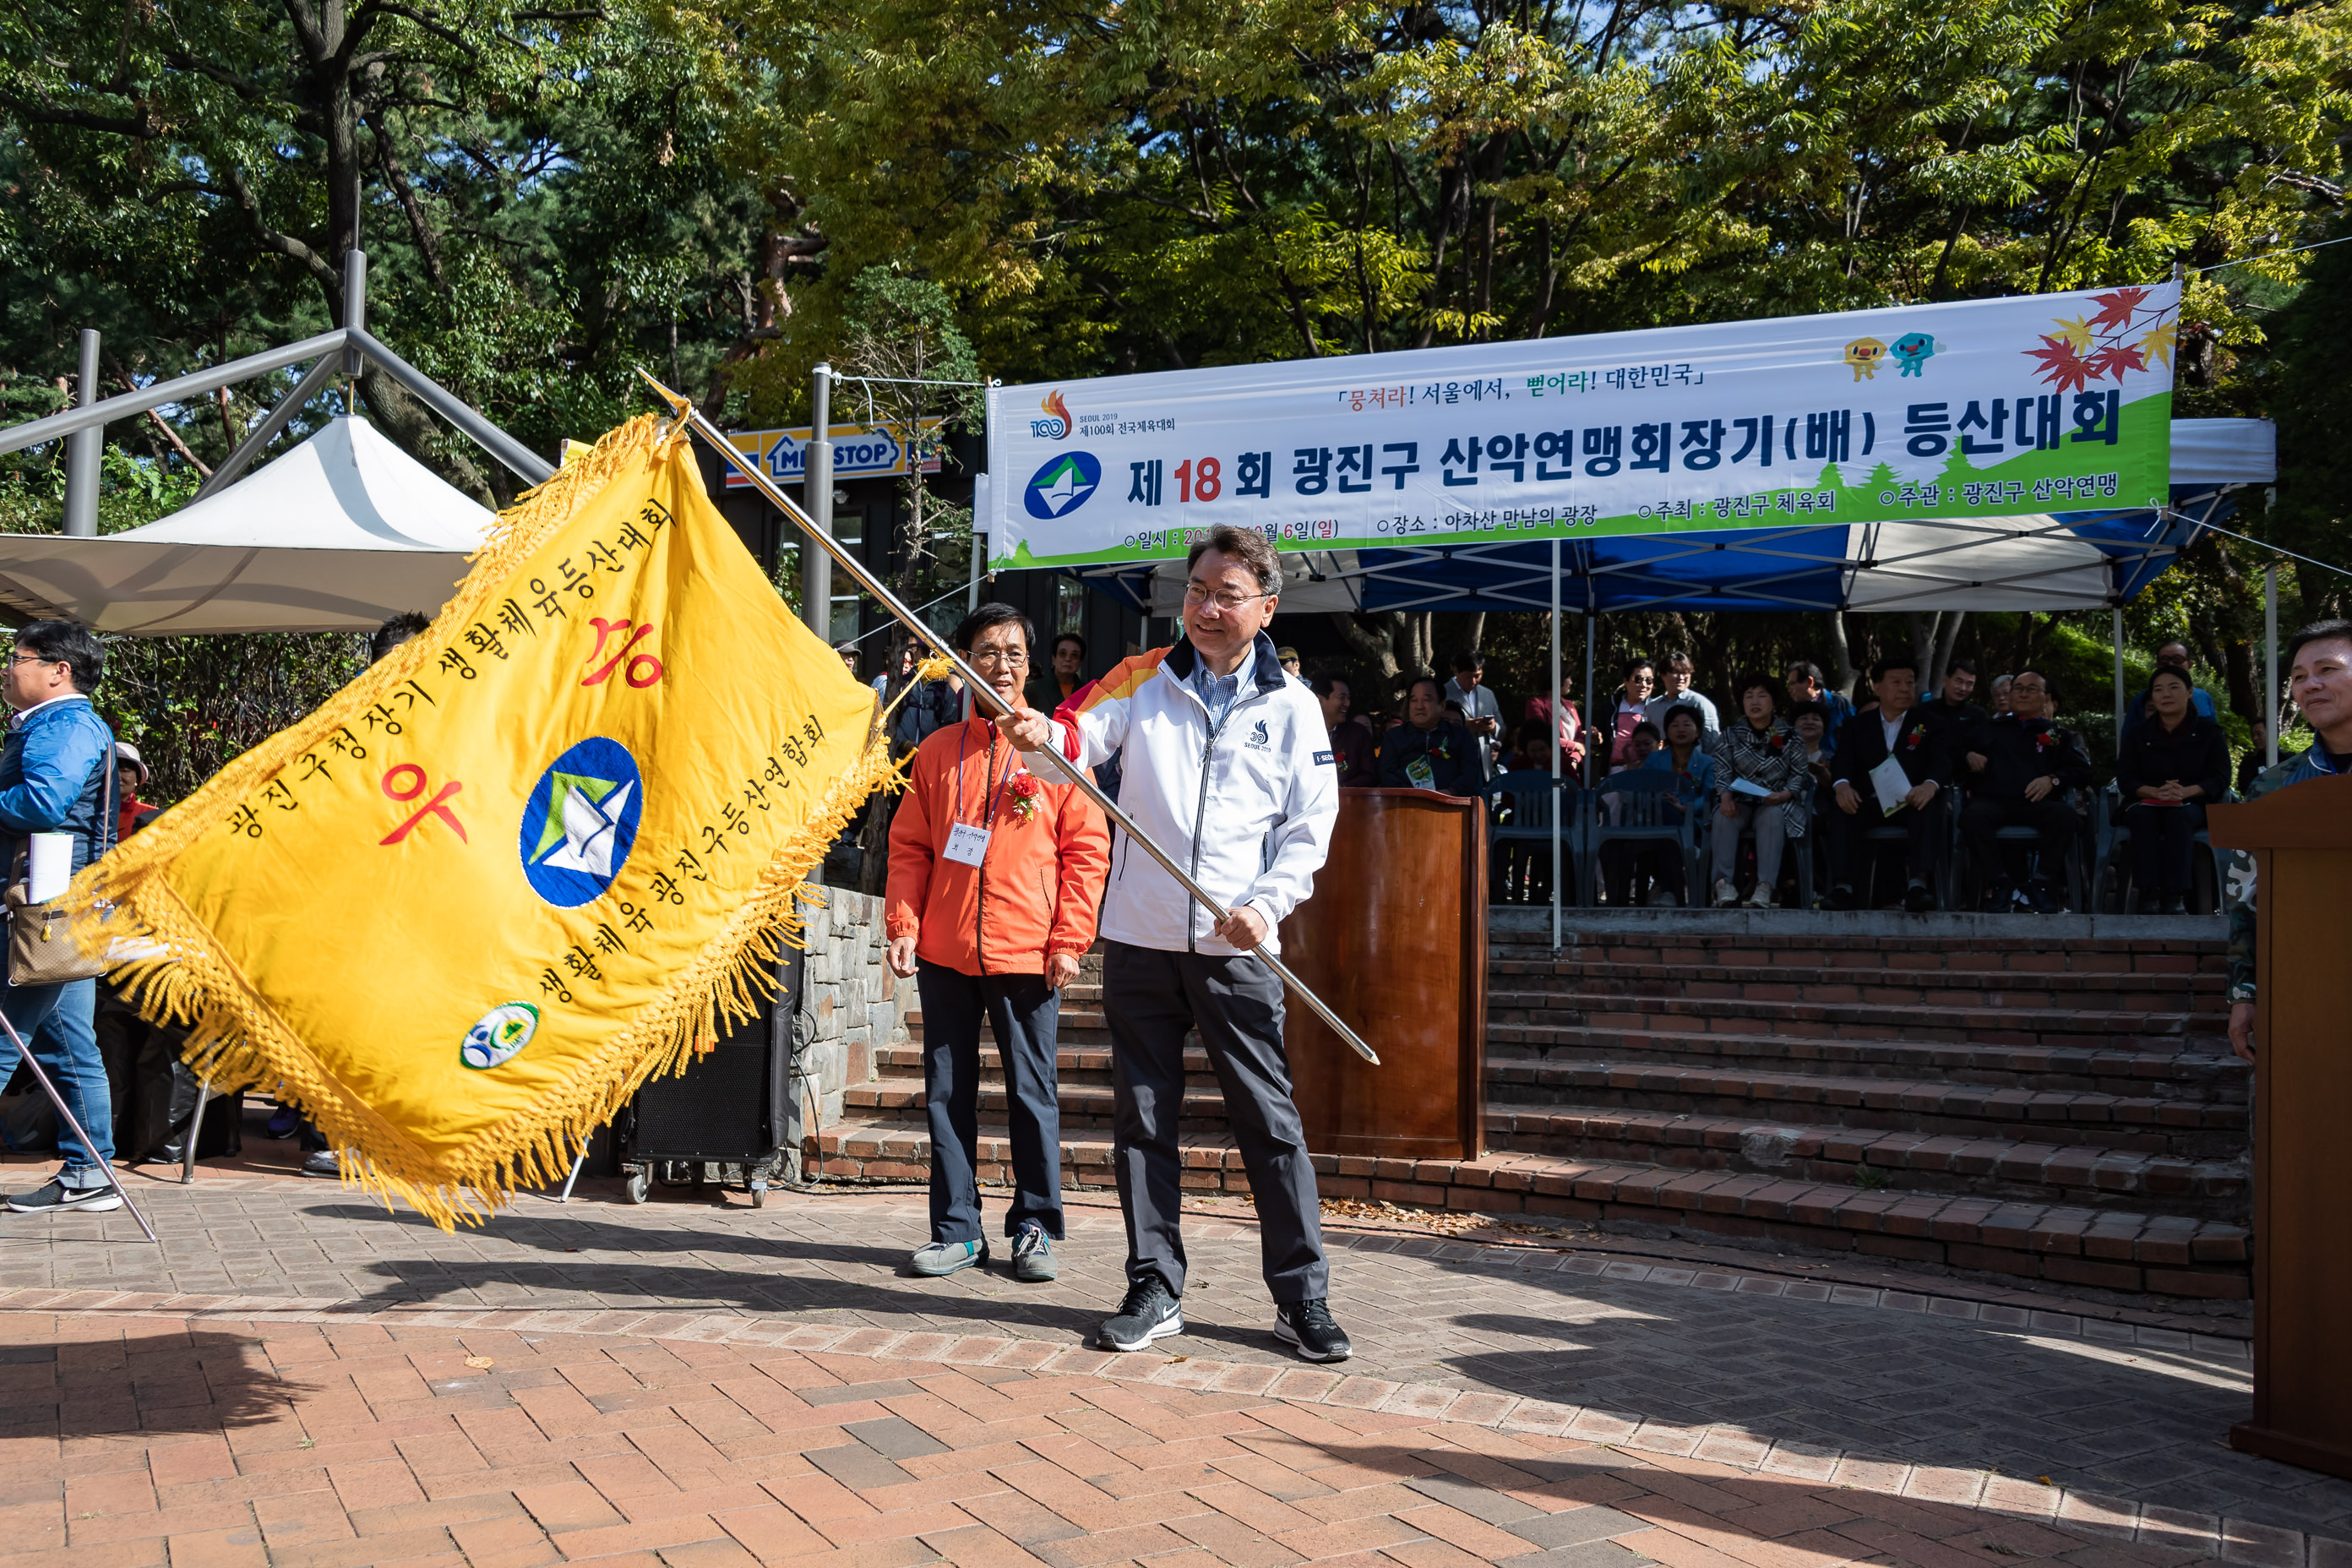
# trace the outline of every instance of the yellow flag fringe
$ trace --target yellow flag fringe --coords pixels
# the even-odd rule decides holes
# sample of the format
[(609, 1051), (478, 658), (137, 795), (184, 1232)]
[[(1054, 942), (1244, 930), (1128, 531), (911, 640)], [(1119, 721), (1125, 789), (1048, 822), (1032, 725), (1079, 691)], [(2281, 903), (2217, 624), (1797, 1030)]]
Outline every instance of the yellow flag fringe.
[[(760, 875), (749, 898), (659, 994), (577, 1067), (563, 1088), (483, 1140), (457, 1163), (433, 1158), (340, 1082), (295, 1036), (170, 885), (165, 871), (228, 808), (416, 673), (491, 601), (512, 569), (614, 479), (642, 470), (688, 437), (644, 416), (617, 428), (499, 516), (457, 593), (427, 630), (369, 668), (318, 710), (234, 760), (183, 803), (78, 875), (65, 902), (106, 917), (76, 924), (90, 955), (117, 957), (110, 977), (146, 1020), (190, 1026), (184, 1058), (211, 1085), (273, 1083), (343, 1156), (343, 1178), (386, 1202), (401, 1198), (446, 1230), (510, 1204), (515, 1186), (560, 1183), (595, 1129), (610, 1121), (651, 1076), (681, 1072), (694, 1056), (710, 1049), (730, 1022), (751, 1017), (774, 994), (771, 968), (784, 945), (804, 945), (800, 906), (824, 900), (805, 879), (874, 790), (902, 787), (880, 710), (859, 755)], [(929, 661), (924, 678), (946, 673), (945, 661)]]

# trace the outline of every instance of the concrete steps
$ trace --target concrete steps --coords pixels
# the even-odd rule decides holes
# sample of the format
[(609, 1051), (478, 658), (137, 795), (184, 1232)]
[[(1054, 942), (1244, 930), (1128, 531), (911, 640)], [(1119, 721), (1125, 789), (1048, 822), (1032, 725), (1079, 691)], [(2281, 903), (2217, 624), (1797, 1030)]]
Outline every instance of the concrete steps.
[[(2238, 1299), (2247, 1294), (2248, 1089), (2247, 1069), (2226, 1052), (2222, 943), (2170, 921), (2150, 937), (1969, 917), (1927, 917), (1857, 930), (1818, 916), (1783, 929), (1758, 920), (1717, 939), (1702, 915), (1578, 933), (1564, 952), (1499, 940), (1491, 947), (1486, 1158), (1442, 1162), (1318, 1156), (1326, 1194), (1494, 1212), (1656, 1224), (1716, 1236), (2174, 1296)], [(871, 1079), (845, 1090), (844, 1121), (811, 1142), (810, 1152), (828, 1180), (922, 1179), (929, 1173), (919, 1011), (907, 1019), (916, 1043), (877, 1048)], [(1076, 1187), (1111, 1187), (1112, 1062), (1096, 959), (1064, 995), (1058, 1058), (1066, 1182)], [(1204, 1052), (1193, 1048), (1181, 1123), (1188, 1185), (1202, 1192), (1247, 1190)], [(1003, 1088), (992, 1051), (982, 1050), (983, 1180), (1008, 1176)]]

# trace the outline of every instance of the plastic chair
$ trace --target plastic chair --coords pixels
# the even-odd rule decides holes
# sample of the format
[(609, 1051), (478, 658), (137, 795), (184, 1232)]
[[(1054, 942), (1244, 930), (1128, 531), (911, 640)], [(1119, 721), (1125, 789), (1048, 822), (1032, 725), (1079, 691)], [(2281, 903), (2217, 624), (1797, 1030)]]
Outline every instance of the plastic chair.
[[(2095, 874), (2086, 867), (2084, 836), (2079, 833), (2069, 847), (2063, 870), (2068, 909), (2089, 912), (2096, 885)], [(1974, 865), (1968, 856), (1966, 839), (1958, 833), (1958, 811), (1950, 812), (1953, 825), (1953, 850), (1961, 869), (1955, 876), (1956, 889), (1964, 896), (1956, 908), (1973, 910), (1981, 902), (1985, 889), (1987, 868)], [(2034, 829), (2020, 826), (2004, 826), (1995, 830), (1995, 841), (2001, 845), (2019, 845), (2031, 851), (2038, 847), (2041, 837)], [(2069, 803), (2087, 817), (2093, 845), (2100, 842), (2100, 815), (2095, 805), (2085, 814), (2079, 790)]]
[[(1598, 904), (1602, 851), (1610, 842), (1672, 843), (1683, 860), (1685, 903), (1697, 903), (1700, 874), (1695, 824), (1704, 801), (1681, 801), (1674, 774), (1654, 770), (1633, 769), (1606, 777), (1584, 797), (1584, 861), (1580, 872), (1583, 889)], [(1682, 810), (1670, 809), (1670, 804), (1680, 804)]]
[[(1580, 795), (1570, 775), (1555, 781), (1547, 771), (1532, 769), (1499, 773), (1486, 782), (1483, 791), (1489, 802), (1490, 868), (1502, 867), (1505, 846), (1523, 846), (1549, 870), (1549, 853), (1556, 816), (1559, 819), (1563, 876), (1572, 877), (1581, 848), (1581, 814), (1573, 808)], [(1561, 889), (1564, 902), (1577, 903), (1573, 882)]]
[[(2094, 800), (2095, 857), (2091, 873), (2091, 896), (2106, 912), (2122, 913), (2126, 910), (2132, 887), (2132, 858), (2127, 852), (2132, 832), (2125, 820), (2119, 784), (2112, 782), (2096, 792)], [(2205, 852), (2202, 856), (2192, 853), (2190, 904), (2197, 912), (2214, 912), (2221, 910), (2228, 880), (2229, 850), (2213, 847), (2209, 832), (2201, 827), (2192, 837), (2192, 845)], [(2233, 803), (2242, 799), (2234, 789), (2226, 789), (2220, 804)]]

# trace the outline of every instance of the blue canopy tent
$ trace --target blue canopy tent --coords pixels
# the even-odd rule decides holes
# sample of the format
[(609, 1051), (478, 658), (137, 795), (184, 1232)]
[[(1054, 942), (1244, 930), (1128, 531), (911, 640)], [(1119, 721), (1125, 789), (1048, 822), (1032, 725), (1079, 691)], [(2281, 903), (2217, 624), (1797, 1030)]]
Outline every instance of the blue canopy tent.
[[(2071, 511), (2024, 517), (1924, 519), (1856, 525), (1804, 523), (1544, 540), (1286, 553), (1285, 612), (1425, 610), (1552, 612), (1552, 689), (1559, 689), (1561, 610), (1586, 616), (1585, 691), (1592, 689), (1593, 618), (1608, 613), (1670, 609), (1720, 611), (1937, 610), (2052, 611), (2108, 608), (2115, 617), (2116, 732), (2124, 708), (2121, 610), (2207, 528), (2231, 516), (2236, 489), (2275, 482), (2275, 429), (2267, 420), (2174, 420), (2171, 430), (2171, 492), (2168, 507)], [(1181, 615), (1182, 562), (1111, 563), (1065, 570), (1150, 616)], [(2268, 734), (2277, 734), (2275, 678)], [(1559, 935), (1555, 874), (1554, 936)]]

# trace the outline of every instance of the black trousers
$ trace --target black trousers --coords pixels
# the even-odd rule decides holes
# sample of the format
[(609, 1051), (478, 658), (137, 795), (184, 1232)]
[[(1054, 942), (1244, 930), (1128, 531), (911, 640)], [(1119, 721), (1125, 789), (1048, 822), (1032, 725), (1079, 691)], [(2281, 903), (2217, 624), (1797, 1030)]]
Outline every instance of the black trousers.
[(2206, 826), (2205, 807), (2195, 801), (2162, 806), (2138, 801), (2126, 808), (2124, 820), (2130, 832), (2134, 860), (2134, 883), (2138, 891), (2189, 892), (2193, 887), (2193, 835)]
[(1874, 796), (1864, 790), (1860, 808), (1851, 816), (1837, 806), (1833, 795), (1823, 817), (1828, 828), (1826, 842), (1832, 884), (1836, 887), (1853, 888), (1872, 846), (1864, 835), (1881, 826), (1904, 828), (1907, 835), (1906, 871), (1912, 880), (1932, 884), (1946, 839), (1947, 791), (1940, 788), (1924, 807), (1902, 806), (1890, 816), (1880, 814)]
[(995, 1038), (1005, 1078), (1015, 1194), (1004, 1223), (1004, 1235), (1014, 1237), (1024, 1223), (1036, 1223), (1055, 1240), (1065, 1236), (1060, 1193), (1060, 1147), (1055, 1053), (1059, 997), (1041, 974), (975, 976), (919, 960), (917, 978), (923, 1011), (926, 1100), (931, 1147), (929, 1190), (931, 1239), (940, 1242), (971, 1242), (982, 1238), (982, 1210), (976, 1178), (981, 1022), (985, 1017)]
[(1181, 1297), (1187, 1262), (1181, 1235), (1181, 1162), (1178, 1135), (1185, 1083), (1182, 1052), (1186, 1030), (1197, 1027), (1221, 1089), (1226, 1117), (1244, 1159), (1260, 1224), (1263, 1276), (1276, 1304), (1327, 1297), (1329, 1273), (1320, 1237), (1318, 1195), (1283, 1042), (1284, 996), (1281, 980), (1255, 955), (1223, 957), (1105, 942), (1105, 1006), (1114, 1043), (1115, 1165), (1129, 1239), (1128, 1276), (1132, 1280), (1154, 1271)]
[(2053, 792), (2036, 803), (2021, 796), (1998, 798), (1978, 794), (1960, 810), (1959, 827), (1972, 860), (1988, 885), (2009, 875), (1996, 832), (2005, 826), (2027, 826), (2038, 833), (2042, 877), (2053, 882), (2063, 881), (2065, 860), (2082, 827), (2079, 815)]

